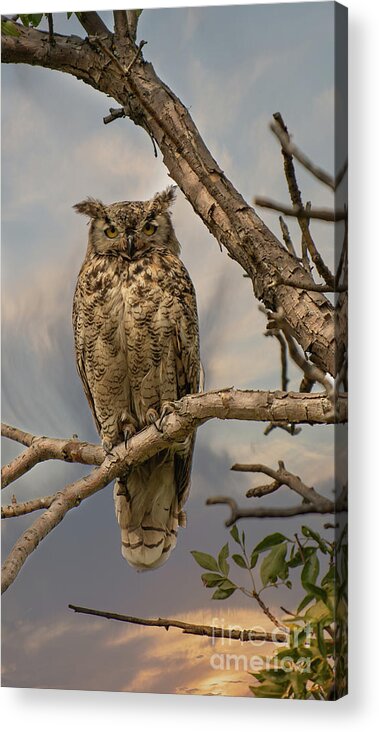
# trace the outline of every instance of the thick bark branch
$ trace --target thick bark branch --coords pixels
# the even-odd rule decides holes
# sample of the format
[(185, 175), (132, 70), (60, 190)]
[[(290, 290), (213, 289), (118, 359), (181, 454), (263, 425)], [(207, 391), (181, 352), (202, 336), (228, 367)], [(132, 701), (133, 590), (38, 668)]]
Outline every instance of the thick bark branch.
[(150, 619), (134, 617), (112, 612), (98, 610), (69, 604), (68, 607), (78, 613), (86, 614), (129, 623), (151, 627), (164, 627), (167, 631), (171, 627), (180, 628), (183, 633), (211, 637), (212, 639), (223, 638), (245, 642), (251, 641), (272, 642), (277, 642), (281, 643), (289, 641), (287, 634), (276, 632), (258, 632), (253, 629), (243, 630), (231, 629), (214, 626), (200, 625), (185, 622), (174, 619), (159, 618), (155, 619)]
[(96, 35), (108, 37), (112, 35), (109, 30), (98, 14), (97, 12), (79, 12), (78, 18), (81, 24), (86, 31), (88, 35)]
[[(335, 331), (332, 306), (322, 293), (305, 292), (308, 285), (314, 282), (297, 260), (288, 252), (230, 183), (205, 146), (187, 110), (177, 97), (156, 75), (152, 65), (139, 58), (133, 69), (133, 73), (126, 77), (97, 43), (97, 50), (86, 41), (58, 36), (54, 47), (50, 47), (47, 35), (33, 29), (20, 29), (20, 37), (5, 36), (3, 40), (3, 61), (36, 64), (70, 73), (117, 100), (131, 119), (146, 130), (159, 146), (168, 170), (209, 230), (251, 277), (256, 297), (272, 310), (280, 305), (303, 350), (312, 352), (312, 359), (334, 375), (336, 371), (335, 356), (336, 352)], [(285, 279), (289, 279), (293, 273), (304, 282), (304, 292), (280, 286), (273, 288), (269, 286), (278, 272)], [(138, 48), (130, 40), (128, 52), (128, 63), (133, 60)]]
[[(241, 391), (227, 390), (190, 395), (168, 406), (164, 417), (159, 420), (159, 428), (155, 425), (146, 428), (133, 437), (126, 447), (122, 444), (116, 447), (106, 456), (101, 465), (88, 475), (59, 491), (51, 505), (24, 533), (16, 543), (4, 563), (2, 575), (2, 593), (13, 582), (28, 557), (37, 547), (40, 541), (58, 525), (68, 511), (106, 486), (116, 478), (126, 473), (131, 465), (140, 464), (163, 449), (185, 438), (200, 425), (212, 418), (285, 422), (330, 423), (334, 422), (334, 406), (325, 394), (308, 394), (277, 392)], [(347, 403), (345, 395), (340, 395), (339, 421), (345, 421), (347, 417)], [(79, 456), (90, 454), (95, 448), (80, 442)], [(8, 437), (13, 433), (19, 437), (15, 428), (7, 428)], [(78, 443), (73, 442), (71, 457), (76, 454)], [(96, 450), (92, 453), (98, 459), (101, 455)], [(54, 456), (60, 453), (53, 444)], [(67, 441), (56, 441), (67, 445)]]
[[(11, 483), (33, 468), (36, 464), (50, 459), (54, 459), (91, 465), (99, 465), (104, 461), (105, 454), (101, 446), (85, 442), (81, 442), (73, 438), (66, 440), (44, 437), (37, 437), (30, 434), (31, 440), (30, 445), (27, 449), (8, 464), (2, 468), (1, 474), (2, 482), (2, 488), (6, 488)], [(16, 429), (3, 424), (2, 427), (2, 435), (14, 439), (11, 434), (19, 432)]]

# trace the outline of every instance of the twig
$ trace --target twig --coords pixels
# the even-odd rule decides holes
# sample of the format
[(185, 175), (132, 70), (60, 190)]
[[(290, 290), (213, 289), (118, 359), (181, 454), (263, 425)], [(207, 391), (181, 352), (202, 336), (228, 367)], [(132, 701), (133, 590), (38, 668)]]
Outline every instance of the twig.
[(293, 360), (299, 368), (303, 371), (308, 383), (316, 381), (325, 387), (326, 392), (331, 400), (334, 394), (333, 385), (324, 372), (319, 367), (312, 363), (301, 353), (297, 344), (288, 327), (288, 325), (284, 319), (283, 312), (281, 308), (276, 312), (266, 310), (262, 305), (258, 308), (268, 316), (268, 323), (267, 328), (276, 330), (278, 328), (282, 330), (286, 339), (290, 355)]
[[(326, 265), (317, 249), (309, 228), (309, 219), (304, 218), (304, 214), (311, 213), (306, 211), (303, 206), (300, 189), (297, 183), (292, 154), (288, 154), (282, 147), (282, 152), (284, 163), (284, 169), (291, 201), (294, 208), (303, 215), (297, 215), (298, 222), (311, 257), (319, 273), (324, 279), (327, 284), (331, 284), (333, 278), (330, 271)], [(279, 112), (273, 115), (275, 121), (285, 135), (285, 139), (289, 142), (289, 136), (287, 128)]]
[(143, 40), (141, 40), (139, 44), (138, 48), (132, 60), (128, 66), (125, 71), (125, 76), (129, 76), (130, 73), (133, 67), (141, 53), (142, 49), (147, 43), (147, 41)]
[(126, 117), (126, 113), (124, 108), (122, 107), (120, 108), (110, 108), (109, 110), (110, 114), (104, 117), (103, 120), (104, 124), (108, 124), (117, 119)]
[(238, 640), (242, 642), (255, 641), (278, 642), (286, 642), (288, 639), (288, 635), (282, 633), (258, 632), (253, 629), (245, 630), (238, 630), (234, 628), (226, 628), (188, 623), (174, 619), (159, 618), (155, 619), (140, 618), (107, 611), (102, 611), (70, 604), (67, 606), (76, 612), (119, 621), (124, 622), (151, 627), (163, 627), (168, 631), (170, 627), (181, 629), (184, 634), (190, 634), (210, 637), (213, 638), (225, 638), (233, 640)]
[(288, 226), (282, 216), (279, 216), (279, 220), (282, 232), (283, 238), (289, 252), (296, 258), (297, 258), (296, 252), (293, 245)]
[(234, 464), (230, 469), (237, 472), (261, 473), (266, 474), (280, 485), (285, 485), (303, 498), (308, 504), (312, 504), (315, 508), (320, 510), (334, 506), (333, 502), (316, 492), (314, 488), (306, 485), (298, 476), (286, 470), (283, 461), (279, 461), (279, 466), (277, 471), (263, 464)]
[(265, 197), (260, 197), (256, 196), (254, 200), (255, 205), (274, 210), (282, 213), (288, 216), (295, 217), (301, 221), (303, 220), (307, 222), (311, 219), (323, 220), (325, 221), (332, 222), (345, 221), (347, 213), (343, 210), (335, 210), (323, 208), (313, 208), (309, 211), (299, 206), (293, 206), (292, 208), (281, 203)]
[(288, 286), (303, 290), (310, 291), (327, 293), (328, 292), (344, 292), (348, 289), (346, 285), (333, 285), (316, 284), (316, 283), (304, 286), (304, 283), (299, 280), (297, 280), (295, 276), (291, 276), (291, 279), (285, 279), (279, 276), (277, 282), (277, 284)]
[(1, 508), (1, 519), (16, 517), (47, 508), (49, 508), (55, 499), (57, 494), (38, 498), (26, 502), (20, 503), (16, 502)]
[[(335, 513), (335, 508), (334, 503), (330, 500), (329, 505), (325, 504), (322, 509), (317, 508), (312, 504), (300, 504), (292, 507), (274, 508), (267, 507), (267, 508), (260, 507), (254, 508), (243, 508), (239, 507), (234, 499), (228, 497), (220, 496), (220, 497), (207, 498), (206, 505), (224, 504), (229, 506), (231, 513), (230, 517), (225, 522), (225, 526), (230, 527), (240, 519), (251, 518), (285, 518), (314, 513), (320, 514)], [(345, 510), (343, 507), (341, 511)]]
[[(301, 245), (301, 257), (303, 266), (311, 276), (311, 268), (308, 253), (308, 242), (309, 238), (306, 234), (305, 227), (303, 232), (302, 230)], [(306, 202), (305, 213), (311, 213), (311, 202)], [(308, 231), (309, 234), (309, 228)], [(313, 276), (312, 279), (313, 281)]]
[(314, 164), (293, 142), (284, 132), (282, 128), (274, 116), (275, 121), (270, 124), (270, 128), (276, 136), (281, 144), (282, 147), (288, 155), (291, 155), (297, 159), (312, 175), (332, 189), (334, 191), (336, 188), (336, 182), (334, 178), (322, 169)]

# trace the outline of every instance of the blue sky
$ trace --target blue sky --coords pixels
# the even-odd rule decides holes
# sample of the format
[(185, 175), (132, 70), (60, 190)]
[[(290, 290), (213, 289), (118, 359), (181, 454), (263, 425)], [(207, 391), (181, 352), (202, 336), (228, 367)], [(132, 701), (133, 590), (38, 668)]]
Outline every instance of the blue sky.
[[(173, 630), (162, 638), (162, 630), (144, 632), (68, 613), (69, 602), (144, 616), (185, 616), (208, 623), (216, 613), (261, 623), (251, 603), (235, 596), (220, 609), (201, 585), (199, 571), (188, 551), (195, 548), (215, 553), (226, 540), (224, 508), (204, 507), (206, 497), (217, 494), (233, 495), (242, 503), (253, 478), (228, 472), (232, 462), (262, 462), (273, 466), (283, 458), (288, 468), (326, 492), (332, 488), (334, 465), (332, 429), (305, 427), (296, 439), (276, 430), (264, 438), (262, 425), (212, 422), (199, 429), (190, 498), (187, 507), (189, 521), (168, 564), (155, 572), (138, 575), (121, 559), (110, 486), (71, 513), (32, 556), (3, 600), (3, 681), (4, 685), (69, 688), (154, 690), (172, 692), (246, 693), (248, 682), (239, 685), (241, 677), (211, 680), (207, 641), (188, 641)], [(102, 119), (113, 102), (77, 80), (56, 72), (23, 66), (2, 67), (2, 255), (3, 325), (3, 420), (39, 434), (67, 436), (76, 432), (81, 438), (96, 441), (96, 434), (75, 368), (71, 324), (71, 301), (76, 278), (85, 252), (87, 231), (84, 221), (73, 212), (72, 205), (90, 194), (109, 202), (149, 197), (169, 182), (160, 154), (156, 160), (147, 134), (125, 119), (104, 127)], [(262, 194), (288, 203), (279, 147), (268, 127), (273, 112), (280, 111), (299, 145), (318, 164), (333, 172), (333, 3), (145, 10), (140, 18), (139, 37), (149, 41), (143, 52), (161, 77), (186, 104), (213, 155), (247, 200)], [(278, 388), (280, 375), (277, 344), (262, 336), (265, 323), (239, 266), (225, 256), (179, 191), (173, 217), (184, 260), (194, 282), (198, 298), (202, 358), (206, 371), (207, 387)], [(82, 467), (50, 463), (38, 467), (5, 492), (6, 503), (14, 491), (19, 499), (47, 494), (83, 473)], [(297, 174), (303, 195), (315, 205), (330, 205), (332, 196), (301, 169)], [(329, 266), (333, 265), (332, 228), (322, 222), (313, 228)], [(244, 522), (252, 544), (271, 531), (283, 529), (283, 521), (261, 522)], [(31, 519), (9, 520), (3, 530), (4, 553)], [(55, 25), (58, 32), (83, 34), (76, 21), (57, 15)], [(264, 212), (261, 217), (280, 236), (276, 215)], [(3, 462), (17, 453), (16, 446), (3, 441)], [(300, 376), (293, 367), (291, 387), (297, 390)], [(289, 596), (266, 598), (276, 604), (292, 601)], [(271, 499), (272, 505), (290, 498), (284, 493)], [(290, 222), (295, 243), (301, 240), (294, 222)]]

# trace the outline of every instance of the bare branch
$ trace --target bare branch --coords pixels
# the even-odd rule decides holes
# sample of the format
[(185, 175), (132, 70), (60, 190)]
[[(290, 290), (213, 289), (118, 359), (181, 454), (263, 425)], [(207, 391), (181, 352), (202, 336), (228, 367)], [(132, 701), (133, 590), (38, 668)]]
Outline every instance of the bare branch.
[(305, 208), (297, 206), (290, 207), (265, 197), (260, 197), (256, 196), (254, 200), (255, 205), (283, 213), (288, 216), (295, 217), (300, 221), (304, 220), (306, 222), (312, 219), (322, 220), (330, 222), (345, 221), (347, 215), (344, 210), (335, 210), (323, 208), (313, 208), (308, 211)]
[[(296, 178), (292, 155), (287, 153), (283, 147), (282, 152), (284, 163), (284, 169), (291, 201), (294, 209), (298, 212), (297, 217), (304, 241), (319, 273), (324, 279), (327, 284), (331, 284), (333, 279), (330, 271), (325, 264), (319, 252), (311, 235), (309, 227), (309, 218), (306, 216), (311, 212), (304, 209), (300, 190)], [(273, 115), (275, 121), (282, 131), (288, 143), (290, 140), (287, 128), (279, 112)]]
[(296, 252), (294, 248), (288, 227), (285, 221), (282, 216), (279, 216), (279, 220), (282, 232), (283, 238), (289, 252), (296, 258), (297, 258)]
[[(231, 511), (231, 515), (225, 522), (225, 527), (230, 527), (239, 520), (245, 518), (285, 518), (314, 513), (320, 514), (335, 513), (337, 509), (331, 500), (328, 505), (326, 504), (320, 509), (312, 504), (304, 503), (291, 507), (270, 508), (272, 507), (243, 508), (239, 507), (234, 499), (228, 497), (220, 496), (206, 499), (206, 505), (224, 504), (229, 506)], [(347, 510), (343, 508), (339, 510)]]
[(50, 507), (53, 502), (56, 498), (57, 494), (38, 498), (22, 503), (13, 502), (9, 505), (1, 508), (1, 519), (17, 517), (28, 514), (35, 511)]
[(116, 43), (123, 43), (130, 35), (130, 34), (126, 10), (113, 10), (114, 23), (115, 39)]
[(38, 437), (27, 433), (23, 433), (15, 428), (2, 423), (2, 435), (11, 439), (16, 439), (23, 436), (29, 443), (29, 447), (7, 465), (3, 467), (1, 472), (2, 482), (2, 488), (6, 488), (11, 483), (26, 473), (39, 463), (50, 459), (54, 459), (91, 465), (99, 465), (103, 462), (105, 454), (101, 446), (79, 441), (73, 438), (67, 440), (45, 437)]
[(112, 35), (109, 30), (98, 14), (97, 12), (80, 12), (77, 16), (79, 21), (89, 36), (94, 35), (109, 37)]
[(319, 367), (312, 363), (301, 353), (297, 344), (291, 333), (287, 323), (283, 317), (283, 312), (281, 308), (276, 312), (269, 312), (262, 307), (258, 308), (268, 316), (268, 323), (267, 328), (277, 330), (278, 328), (282, 330), (286, 339), (290, 355), (293, 360), (299, 368), (303, 371), (308, 384), (316, 381), (322, 385), (331, 399), (333, 398), (333, 385), (325, 373)]
[(283, 129), (276, 120), (270, 124), (270, 128), (279, 140), (284, 151), (289, 155), (291, 155), (297, 159), (312, 175), (335, 191), (336, 187), (336, 182), (333, 177), (317, 166), (296, 146), (288, 135), (286, 135)]
[[(334, 510), (334, 503), (316, 492), (314, 488), (306, 485), (299, 477), (285, 469), (284, 463), (280, 461), (278, 470), (274, 470), (262, 464), (234, 464), (230, 469), (238, 472), (261, 473), (265, 474), (274, 479), (280, 486), (285, 485), (303, 498), (308, 504), (313, 505), (317, 512), (329, 512), (332, 505)], [(253, 495), (250, 491), (249, 496)]]
[(210, 637), (213, 638), (225, 638), (242, 642), (254, 641), (275, 642), (281, 643), (288, 641), (288, 637), (285, 633), (271, 632), (258, 632), (253, 629), (245, 630), (238, 630), (234, 628), (227, 628), (187, 623), (179, 620), (162, 618), (150, 619), (135, 617), (112, 612), (97, 610), (69, 604), (68, 607), (76, 612), (134, 624), (152, 627), (163, 627), (168, 631), (170, 627), (181, 629), (183, 633)]
[(36, 437), (36, 436), (30, 433), (24, 431), (18, 428), (2, 423), (1, 426), (1, 436), (5, 437), (18, 442), (26, 446), (30, 446)]
[(130, 38), (134, 41), (136, 40), (138, 23), (140, 11), (136, 10), (126, 10)]
[(287, 286), (296, 288), (301, 289), (305, 289), (309, 292), (321, 292), (325, 293), (330, 292), (343, 292), (347, 291), (347, 285), (328, 285), (318, 284), (308, 285), (304, 288), (304, 283), (297, 279), (293, 276), (290, 280), (285, 280), (279, 276), (278, 279), (277, 284), (281, 284)]

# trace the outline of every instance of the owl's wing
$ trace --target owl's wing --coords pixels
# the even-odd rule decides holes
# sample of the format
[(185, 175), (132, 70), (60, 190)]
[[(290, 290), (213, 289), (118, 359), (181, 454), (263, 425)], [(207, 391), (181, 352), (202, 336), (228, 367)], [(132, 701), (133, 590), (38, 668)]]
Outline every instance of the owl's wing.
[[(182, 323), (182, 327), (177, 329), (176, 339), (177, 351), (177, 391), (179, 399), (187, 394), (196, 393), (200, 390), (200, 368), (199, 345), (196, 303), (193, 297), (193, 306), (191, 310), (191, 322)], [(188, 496), (195, 439), (195, 432), (185, 440), (179, 450), (174, 453), (174, 473), (177, 491), (179, 509), (183, 506)]]
[(76, 291), (74, 299), (72, 318), (73, 322), (77, 370), (83, 386), (84, 392), (91, 410), (97, 429), (100, 435), (101, 429), (99, 421), (96, 414), (94, 402), (85, 369), (86, 356), (85, 341), (85, 328), (82, 319), (79, 315), (80, 308), (78, 302), (78, 294)]

